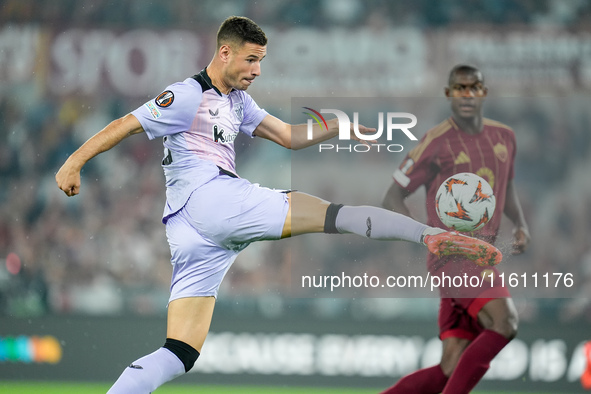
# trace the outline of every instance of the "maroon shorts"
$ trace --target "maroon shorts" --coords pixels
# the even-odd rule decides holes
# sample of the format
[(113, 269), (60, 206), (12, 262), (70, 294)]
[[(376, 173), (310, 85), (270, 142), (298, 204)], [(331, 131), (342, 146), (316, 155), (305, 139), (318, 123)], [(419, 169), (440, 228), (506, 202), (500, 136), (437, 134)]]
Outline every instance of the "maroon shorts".
[[(447, 281), (453, 285), (440, 287), (441, 298), (438, 321), (440, 332), (440, 339), (454, 337), (472, 340), (484, 329), (478, 322), (477, 315), (485, 304), (494, 299), (511, 297), (510, 293), (506, 287), (500, 287), (501, 283), (498, 279), (498, 270), (493, 267), (481, 268), (470, 262), (456, 261), (450, 261), (442, 267), (436, 270), (432, 270), (432, 275), (452, 277), (463, 277), (462, 281)], [(472, 282), (464, 278), (465, 273), (467, 278), (474, 277)], [(485, 277), (481, 282), (475, 279)], [(465, 282), (469, 286), (462, 286)]]

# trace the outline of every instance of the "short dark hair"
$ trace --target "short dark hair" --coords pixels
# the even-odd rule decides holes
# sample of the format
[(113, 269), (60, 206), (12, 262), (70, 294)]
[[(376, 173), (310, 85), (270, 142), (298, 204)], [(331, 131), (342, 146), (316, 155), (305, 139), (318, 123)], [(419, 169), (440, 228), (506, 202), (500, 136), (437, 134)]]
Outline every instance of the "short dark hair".
[(475, 66), (470, 65), (466, 64), (459, 64), (454, 66), (450, 72), (448, 79), (448, 85), (451, 85), (455, 76), (458, 74), (479, 74), (482, 83), (484, 83), (484, 77), (481, 71)]
[(267, 37), (261, 28), (249, 18), (240, 16), (231, 16), (222, 23), (217, 33), (217, 48), (219, 48), (225, 44), (242, 46), (246, 42), (252, 43), (263, 46), (267, 45)]

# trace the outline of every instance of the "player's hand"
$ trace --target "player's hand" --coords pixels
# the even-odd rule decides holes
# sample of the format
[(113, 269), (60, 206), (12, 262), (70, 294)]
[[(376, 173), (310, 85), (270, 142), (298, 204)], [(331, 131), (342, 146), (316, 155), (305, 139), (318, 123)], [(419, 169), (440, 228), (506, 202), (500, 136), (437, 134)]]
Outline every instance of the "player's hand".
[(513, 234), (514, 240), (513, 245), (513, 249), (511, 253), (513, 255), (517, 255), (522, 253), (526, 250), (529, 245), (530, 239), (530, 235), (528, 229), (524, 227), (519, 227), (514, 229)]
[(71, 156), (62, 166), (57, 173), (55, 177), (58, 187), (68, 196), (73, 196), (79, 194), (81, 182), (80, 177), (80, 170), (81, 168), (74, 163)]
[[(358, 137), (354, 129), (354, 123), (350, 123), (350, 138), (354, 140), (358, 141), (366, 145), (372, 144), (373, 143), (377, 143), (377, 140), (374, 139), (370, 140), (365, 140)], [(372, 134), (376, 132), (376, 128), (369, 128), (363, 125), (359, 124), (358, 125), (358, 130), (359, 134)]]
[(424, 242), (430, 252), (440, 257), (455, 254), (463, 256), (473, 261), (480, 266), (494, 266), (501, 262), (502, 258), (502, 253), (494, 246), (484, 241), (455, 232), (442, 232), (442, 233), (431, 235), (425, 235)]

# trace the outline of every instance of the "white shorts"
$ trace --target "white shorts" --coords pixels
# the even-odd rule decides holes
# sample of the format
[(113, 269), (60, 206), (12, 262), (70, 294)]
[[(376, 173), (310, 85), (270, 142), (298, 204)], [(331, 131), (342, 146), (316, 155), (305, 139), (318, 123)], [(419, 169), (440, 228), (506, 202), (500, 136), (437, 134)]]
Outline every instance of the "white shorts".
[(286, 192), (261, 187), (246, 180), (225, 175), (220, 175), (195, 190), (183, 208), (167, 219), (166, 232), (171, 251), (173, 269), (170, 301), (180, 298), (200, 296), (216, 296), (223, 278), (240, 251), (254, 241), (280, 239), (289, 206)]

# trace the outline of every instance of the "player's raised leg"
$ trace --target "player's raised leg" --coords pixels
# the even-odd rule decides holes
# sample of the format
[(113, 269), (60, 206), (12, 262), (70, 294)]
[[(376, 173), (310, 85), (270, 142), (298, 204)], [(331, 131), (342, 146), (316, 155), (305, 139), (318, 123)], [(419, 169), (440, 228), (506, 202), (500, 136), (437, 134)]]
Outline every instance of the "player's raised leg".
[(174, 300), (170, 302), (168, 309), (167, 338), (164, 346), (156, 351), (133, 362), (124, 371), (108, 392), (108, 394), (149, 394), (164, 383), (173, 379), (189, 371), (193, 366), (198, 357), (210, 327), (216, 297), (188, 297)]
[(285, 221), (281, 237), (284, 238), (309, 233), (316, 233), (323, 232), (326, 213), (329, 206), (330, 202), (308, 194), (299, 192), (292, 192), (288, 194), (289, 208)]
[(403, 215), (375, 207), (367, 206), (348, 206), (333, 204), (314, 196), (299, 192), (292, 192), (289, 196), (289, 209), (283, 230), (282, 237), (307, 233), (351, 233), (378, 240), (405, 240), (419, 243), (422, 239), (423, 234), (429, 227)]
[(402, 240), (426, 244), (430, 251), (438, 255), (458, 254), (469, 258), (480, 265), (495, 265), (501, 261), (502, 255), (498, 249), (483, 241), (457, 233), (449, 232), (420, 223), (409, 217), (401, 214), (380, 208), (369, 206), (346, 206), (338, 204), (334, 204), (314, 196), (299, 192), (293, 192), (288, 195), (289, 208), (282, 232), (282, 238), (308, 233), (351, 233), (377, 240)]

